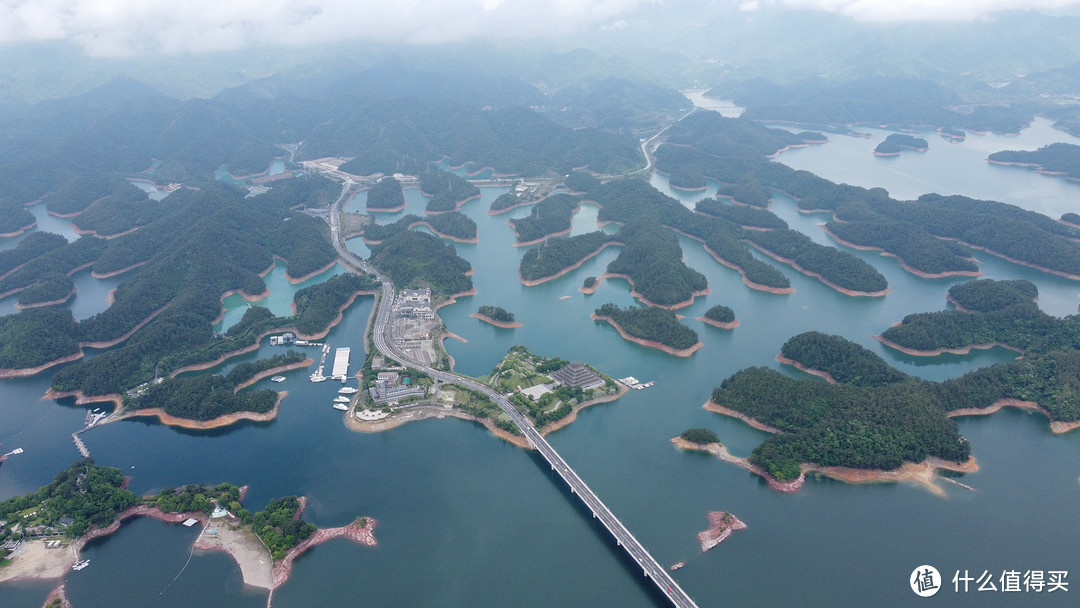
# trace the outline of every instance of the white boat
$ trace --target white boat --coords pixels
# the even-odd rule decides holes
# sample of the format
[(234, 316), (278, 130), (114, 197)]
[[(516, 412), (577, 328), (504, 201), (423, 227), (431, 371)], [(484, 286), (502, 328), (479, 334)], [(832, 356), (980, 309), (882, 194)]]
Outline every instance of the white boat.
[(88, 558), (84, 560), (80, 560), (75, 563), (72, 567), (72, 571), (77, 571), (81, 570), (85, 568), (89, 565), (90, 561)]
[(286, 377), (280, 375), (276, 375), (272, 377), (271, 376), (271, 381), (274, 382), (278, 383), (282, 382), (286, 380)]
[(341, 394), (354, 394), (360, 391), (359, 389), (354, 387), (346, 387), (339, 388), (338, 393)]
[(351, 398), (344, 396), (338, 396), (333, 400), (337, 403), (347, 403), (351, 402)]
[(328, 378), (320, 373), (314, 373), (309, 378), (311, 382), (324, 382)]
[(333, 407), (338, 410), (346, 411), (350, 408), (347, 404), (343, 403), (335, 403), (334, 402)]

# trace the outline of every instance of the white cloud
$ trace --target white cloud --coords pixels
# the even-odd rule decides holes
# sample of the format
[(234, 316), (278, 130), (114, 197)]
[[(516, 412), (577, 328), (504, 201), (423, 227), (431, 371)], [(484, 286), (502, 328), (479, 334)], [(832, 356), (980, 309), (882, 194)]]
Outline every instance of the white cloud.
[(372, 0), (0, 0), (0, 44), (39, 40), (71, 39), (92, 55), (127, 55), (149, 52), (182, 53), (233, 49), (252, 44), (272, 43), (298, 45), (354, 39), (419, 43), (434, 43), (499, 37), (525, 37), (572, 32), (579, 28), (613, 23), (636, 7), (656, 0)]
[(968, 21), (987, 17), (997, 12), (1013, 10), (1059, 11), (1080, 6), (1080, 0), (771, 0), (768, 5), (817, 10), (839, 14), (861, 21)]
[[(572, 33), (595, 27), (617, 29), (635, 21), (634, 10), (650, 4), (657, 11), (681, 11), (680, 3), (657, 0), (149, 0), (147, 0), (0, 0), (0, 44), (40, 40), (72, 40), (93, 55), (129, 55), (154, 52), (183, 53), (233, 49), (256, 44), (303, 45), (353, 39), (415, 43), (440, 43), (475, 39), (522, 38)], [(1080, 0), (718, 0), (713, 6), (750, 12), (765, 9), (807, 9), (831, 12), (866, 21), (927, 20), (963, 20), (983, 17), (998, 11), (1010, 9), (1058, 10), (1080, 6)]]

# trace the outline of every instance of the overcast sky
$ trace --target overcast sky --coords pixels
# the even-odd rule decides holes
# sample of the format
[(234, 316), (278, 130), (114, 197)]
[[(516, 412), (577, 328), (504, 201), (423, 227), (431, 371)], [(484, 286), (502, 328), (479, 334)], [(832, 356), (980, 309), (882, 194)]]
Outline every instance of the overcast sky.
[[(179, 53), (229, 50), (266, 43), (298, 45), (353, 39), (415, 43), (434, 43), (478, 39), (568, 34), (593, 28), (618, 29), (660, 11), (684, 11), (688, 5), (676, 0), (201, 0), (0, 0), (0, 45), (39, 40), (68, 40), (96, 56), (121, 56), (147, 52)], [(983, 18), (1001, 10), (1030, 9), (1050, 12), (1080, 8), (1080, 0), (712, 0), (714, 11), (740, 10), (746, 13), (792, 9), (810, 9), (830, 12), (865, 21), (964, 20)], [(700, 2), (693, 2), (695, 12), (703, 7)]]

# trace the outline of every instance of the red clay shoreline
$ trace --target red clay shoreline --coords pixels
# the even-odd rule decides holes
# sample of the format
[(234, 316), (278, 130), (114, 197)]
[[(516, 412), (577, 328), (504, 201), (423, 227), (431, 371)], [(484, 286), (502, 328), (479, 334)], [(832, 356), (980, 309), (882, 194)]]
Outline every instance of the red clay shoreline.
[(782, 354), (778, 354), (775, 358), (775, 360), (783, 364), (791, 365), (804, 372), (824, 379), (830, 384), (837, 384), (837, 380), (829, 373), (824, 371), (815, 369), (808, 367), (797, 361), (786, 357)]
[(527, 280), (521, 277), (519, 269), (519, 279), (522, 284), (526, 286), (535, 286), (560, 277), (582, 266), (585, 262), (599, 254), (607, 247), (615, 245), (620, 246), (625, 246), (623, 243), (615, 241), (606, 242), (574, 264), (563, 269), (552, 275), (538, 279), (531, 280)]
[(880, 247), (859, 245), (852, 243), (840, 238), (831, 231), (824, 224), (820, 226), (827, 235), (838, 243), (858, 250), (869, 251), (880, 251), (883, 256), (895, 258), (904, 270), (922, 278), (930, 279), (934, 279), (958, 276), (971, 277), (983, 276), (983, 273), (979, 271), (947, 271), (940, 273), (928, 273), (914, 268), (909, 265), (899, 256), (893, 253), (887, 251)]
[(886, 295), (891, 291), (887, 288), (879, 291), (871, 292), (851, 290), (838, 285), (824, 278), (821, 274), (809, 271), (800, 266), (792, 260), (780, 256), (770, 251), (751, 241), (747, 241), (748, 244), (776, 260), (789, 265), (796, 270), (805, 275), (816, 279), (831, 288), (843, 294), (855, 297), (881, 297)]
[(995, 413), (1006, 407), (1011, 407), (1040, 413), (1046, 416), (1052, 433), (1063, 434), (1080, 428), (1080, 421), (1062, 421), (1054, 420), (1053, 416), (1045, 407), (1034, 401), (1027, 401), (1009, 398), (1005, 398), (997, 401), (985, 407), (971, 407), (954, 409), (946, 413), (949, 418), (987, 415)]
[(675, 310), (692, 305), (697, 297), (709, 294), (711, 289), (707, 287), (703, 290), (692, 292), (691, 297), (687, 300), (670, 305), (664, 305), (652, 302), (637, 292), (634, 282), (630, 276), (625, 274), (605, 272), (597, 278), (597, 283), (585, 293), (593, 293), (605, 279), (614, 278), (618, 278), (626, 280), (632, 288), (631, 295), (646, 305), (671, 310)]
[(510, 329), (521, 327), (521, 323), (516, 321), (512, 322), (501, 322), (478, 312), (468, 315), (471, 317), (501, 328)]
[(4, 238), (18, 236), (31, 229), (37, 225), (37, 221), (36, 218), (33, 222), (20, 228), (15, 231), (6, 233), (0, 233), (0, 238)]
[(773, 287), (757, 283), (748, 279), (744, 269), (738, 265), (723, 258), (713, 250), (700, 238), (682, 231), (671, 226), (664, 225), (665, 227), (677, 233), (702, 243), (704, 249), (708, 253), (719, 263), (738, 272), (740, 275), (744, 284), (752, 289), (769, 293), (784, 295), (794, 293), (795, 289), (792, 287), (781, 288)]
[[(800, 476), (794, 480), (782, 482), (772, 476), (760, 466), (751, 463), (749, 459), (732, 455), (722, 443), (702, 445), (687, 441), (677, 436), (670, 441), (681, 449), (696, 450), (712, 453), (720, 459), (736, 465), (762, 477), (775, 490), (788, 493), (797, 491), (804, 485), (807, 473), (813, 473), (849, 483), (871, 483), (909, 481), (918, 483), (939, 496), (944, 496), (944, 490), (936, 484), (938, 470), (971, 473), (980, 470), (974, 456), (962, 463), (948, 461), (935, 457), (928, 457), (919, 463), (905, 462), (897, 470), (860, 469), (833, 466), (824, 467), (814, 463), (800, 463)], [(753, 419), (742, 413), (720, 405), (710, 400), (705, 403), (704, 408), (710, 411), (733, 417), (765, 432), (778, 433), (779, 429)]]
[(695, 317), (695, 320), (700, 321), (706, 324), (722, 329), (729, 330), (734, 329), (741, 324), (737, 319), (731, 322), (720, 322), (703, 316)]
[(942, 348), (930, 350), (920, 350), (902, 346), (885, 338), (880, 335), (875, 335), (872, 337), (885, 345), (896, 350), (912, 356), (927, 357), (932, 357), (947, 353), (958, 355), (966, 355), (970, 353), (972, 349), (985, 350), (995, 347), (999, 347), (1022, 354), (1024, 352), (1020, 349), (1001, 342), (973, 345), (969, 345), (959, 348)]
[(618, 332), (623, 339), (648, 347), (655, 348), (672, 355), (686, 358), (690, 356), (705, 345), (699, 341), (691, 347), (684, 349), (676, 349), (653, 340), (647, 340), (635, 337), (629, 334), (610, 317), (593, 314), (589, 316), (595, 321), (605, 321), (612, 325)]
[(77, 293), (77, 288), (73, 288), (64, 298), (48, 301), (28, 304), (16, 303), (14, 307), (17, 310), (24, 310), (34, 308), (63, 304), (72, 298)]

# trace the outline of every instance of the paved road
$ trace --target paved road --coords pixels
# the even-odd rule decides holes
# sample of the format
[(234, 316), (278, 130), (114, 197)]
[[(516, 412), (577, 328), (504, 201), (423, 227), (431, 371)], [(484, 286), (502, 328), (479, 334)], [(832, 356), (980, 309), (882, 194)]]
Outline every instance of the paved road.
[(441, 382), (459, 384), (487, 396), (505, 412), (528, 440), (584, 503), (634, 561), (642, 568), (643, 572), (676, 607), (696, 608), (696, 604), (660, 564), (540, 434), (530, 420), (503, 395), (490, 387), (465, 376), (432, 368), (410, 359), (393, 345), (387, 334), (395, 289), (390, 279), (347, 250), (340, 238), (339, 211), (340, 205), (354, 190), (356, 183), (346, 179), (341, 194), (330, 209), (330, 225), (332, 242), (340, 257), (359, 270), (375, 274), (382, 285), (382, 300), (377, 303), (378, 311), (373, 333), (375, 345), (383, 354), (411, 365)]

